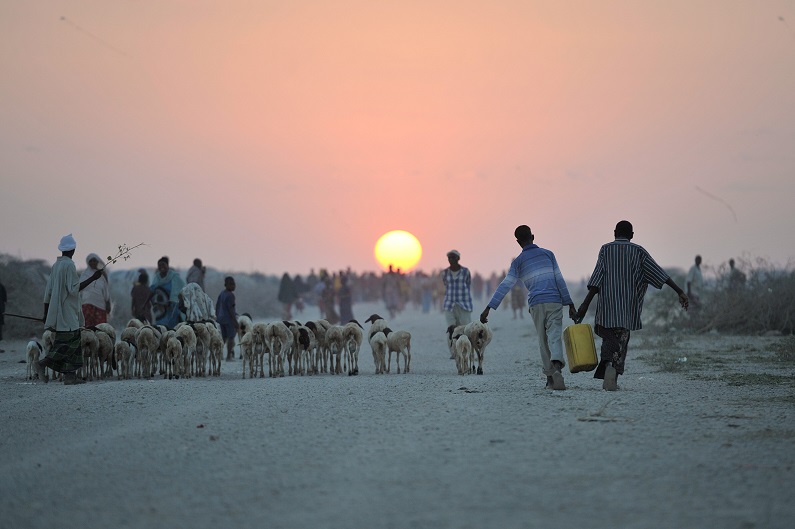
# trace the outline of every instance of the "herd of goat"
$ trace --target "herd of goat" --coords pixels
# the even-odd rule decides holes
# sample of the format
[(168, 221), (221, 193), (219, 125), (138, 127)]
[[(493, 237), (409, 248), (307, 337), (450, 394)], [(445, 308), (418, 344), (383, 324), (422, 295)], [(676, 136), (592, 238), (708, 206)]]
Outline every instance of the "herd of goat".
[[(131, 319), (118, 337), (114, 327), (106, 323), (80, 330), (83, 365), (76, 375), (88, 381), (116, 376), (119, 380), (134, 378), (152, 378), (159, 374), (164, 378), (220, 376), (225, 347), (221, 333), (214, 321), (182, 322), (172, 330)], [(359, 352), (365, 337), (364, 327), (355, 319), (343, 325), (333, 325), (323, 319), (301, 323), (297, 321), (279, 321), (255, 324), (247, 314), (238, 318), (238, 341), (242, 363), (242, 378), (266, 377), (265, 356), (269, 357), (267, 376), (310, 375), (325, 373), (355, 375), (359, 374)], [(411, 333), (405, 330), (392, 330), (381, 316), (373, 314), (364, 323), (371, 323), (366, 336), (372, 352), (376, 375), (390, 372), (394, 352), (397, 374), (401, 373), (401, 357), (404, 373), (409, 373), (411, 364)], [(458, 374), (483, 373), (482, 367), (484, 352), (492, 337), (492, 331), (485, 325), (477, 321), (461, 326), (450, 326), (447, 330), (447, 340), (451, 358), (455, 360)], [(27, 379), (37, 378), (34, 362), (53, 347), (54, 333), (46, 330), (41, 341), (31, 340), (27, 346)], [(53, 378), (60, 374), (53, 372)]]

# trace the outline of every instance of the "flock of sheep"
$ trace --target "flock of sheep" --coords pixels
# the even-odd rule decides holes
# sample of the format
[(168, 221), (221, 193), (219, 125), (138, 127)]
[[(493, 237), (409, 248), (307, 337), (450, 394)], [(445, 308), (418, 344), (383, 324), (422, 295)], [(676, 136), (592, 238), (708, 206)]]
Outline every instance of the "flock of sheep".
[[(264, 356), (268, 354), (268, 373), (270, 377), (283, 377), (286, 373), (290, 375), (310, 375), (323, 373), (357, 375), (359, 371), (359, 354), (364, 338), (364, 329), (356, 319), (342, 325), (333, 325), (323, 318), (303, 323), (296, 321), (279, 321), (268, 323), (254, 323), (245, 315), (239, 319), (240, 346), (243, 363), (243, 379), (248, 369), (250, 377), (265, 377)], [(404, 373), (409, 373), (411, 356), (411, 334), (407, 331), (390, 329), (383, 318), (375, 314), (364, 321), (371, 324), (368, 334), (368, 340), (372, 351), (376, 374), (390, 373), (392, 353), (395, 353), (397, 374), (401, 372), (399, 359), (403, 357)]]
[[(81, 328), (81, 349), (83, 356), (83, 365), (77, 373), (78, 377), (89, 381), (113, 377), (115, 370), (117, 379), (150, 378), (159, 373), (166, 379), (196, 376), (207, 376), (209, 363), (209, 375), (220, 376), (223, 347), (222, 335), (213, 321), (181, 323), (173, 331), (161, 326), (151, 326), (133, 318), (121, 332), (118, 341), (116, 331), (110, 324), (102, 323), (90, 328)], [(45, 352), (52, 348), (55, 334), (49, 330), (44, 332), (41, 343), (31, 339), (27, 346), (27, 378), (34, 378), (36, 374), (35, 364)], [(61, 376), (53, 371), (53, 378)]]
[[(115, 377), (119, 379), (151, 378), (159, 374), (166, 378), (220, 376), (224, 343), (216, 323), (210, 320), (180, 323), (172, 330), (131, 319), (117, 338), (116, 330), (108, 323), (81, 329), (81, 346), (84, 363), (77, 375), (87, 381)], [(265, 377), (265, 355), (268, 356), (268, 376), (309, 375), (325, 373), (355, 375), (359, 374), (359, 354), (365, 335), (363, 326), (355, 319), (343, 325), (333, 325), (323, 319), (303, 323), (296, 321), (278, 321), (267, 323), (253, 323), (248, 315), (239, 316), (238, 342), (242, 359), (242, 377)], [(366, 336), (372, 352), (376, 375), (390, 372), (394, 352), (396, 372), (401, 374), (401, 357), (404, 373), (410, 373), (411, 357), (411, 334), (405, 330), (392, 330), (381, 316), (373, 314), (364, 323), (371, 323)], [(484, 352), (492, 337), (490, 329), (479, 321), (463, 326), (448, 328), (448, 347), (460, 374), (475, 373), (481, 374)], [(32, 339), (27, 346), (27, 379), (36, 378), (35, 364), (53, 345), (54, 333), (45, 330), (41, 342)], [(52, 378), (60, 375), (53, 371)]]

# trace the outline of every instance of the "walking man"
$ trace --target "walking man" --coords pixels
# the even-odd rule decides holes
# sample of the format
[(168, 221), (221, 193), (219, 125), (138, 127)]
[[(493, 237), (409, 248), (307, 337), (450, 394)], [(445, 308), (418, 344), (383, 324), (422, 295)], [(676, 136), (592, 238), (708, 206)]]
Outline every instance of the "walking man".
[(465, 325), (471, 322), (471, 315), (473, 308), (471, 293), (471, 275), (469, 269), (460, 265), (460, 253), (456, 250), (452, 250), (447, 253), (449, 267), (442, 271), (442, 277), (445, 288), (444, 307), (446, 322), (448, 326), (454, 326)]
[(641, 314), (643, 301), (648, 285), (660, 290), (663, 285), (669, 285), (677, 294), (681, 305), (686, 311), (689, 304), (688, 296), (655, 261), (643, 247), (630, 242), (634, 235), (632, 224), (623, 219), (616, 226), (614, 232), (615, 240), (602, 246), (599, 252), (596, 265), (588, 284), (588, 294), (576, 314), (576, 322), (583, 319), (594, 296), (598, 295), (595, 323), (595, 333), (602, 338), (600, 361), (593, 378), (603, 379), (603, 390), (617, 391), (617, 377), (624, 373), (626, 355), (631, 331), (642, 329)]
[(236, 285), (233, 277), (227, 276), (224, 281), (225, 289), (218, 296), (216, 304), (216, 308), (217, 322), (220, 324), (222, 337), (227, 347), (227, 361), (233, 361), (235, 340), (239, 327), (236, 311), (236, 302), (234, 292)]
[(76, 376), (76, 372), (83, 364), (81, 341), (82, 312), (80, 307), (79, 292), (102, 276), (102, 270), (97, 270), (81, 283), (72, 259), (76, 248), (76, 241), (70, 233), (61, 238), (58, 248), (62, 253), (54, 264), (45, 289), (44, 302), (44, 323), (46, 328), (55, 332), (55, 339), (52, 348), (45, 357), (36, 364), (39, 380), (46, 383), (46, 367), (64, 374), (64, 385), (71, 385), (85, 382)]
[(503, 299), (520, 279), (527, 289), (529, 310), (537, 332), (543, 373), (547, 378), (546, 389), (566, 390), (562, 372), (565, 362), (562, 341), (562, 332), (563, 304), (569, 306), (569, 316), (573, 318), (575, 313), (574, 305), (553, 252), (539, 247), (534, 242), (534, 235), (528, 225), (521, 225), (514, 231), (515, 239), (523, 250), (512, 262), (506, 276), (498, 286), (487, 306), (480, 315), (480, 321), (487, 324), (489, 311), (498, 308)]

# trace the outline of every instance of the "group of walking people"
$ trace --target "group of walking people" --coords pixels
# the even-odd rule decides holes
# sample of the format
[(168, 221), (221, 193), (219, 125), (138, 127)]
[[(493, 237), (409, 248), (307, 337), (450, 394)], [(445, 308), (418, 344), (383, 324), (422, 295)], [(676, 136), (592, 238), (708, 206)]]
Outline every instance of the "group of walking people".
[[(529, 311), (537, 331), (543, 372), (549, 389), (560, 390), (565, 389), (562, 371), (565, 365), (562, 341), (563, 306), (568, 306), (568, 316), (577, 323), (584, 318), (593, 299), (597, 298), (595, 333), (602, 338), (601, 355), (594, 377), (603, 380), (603, 389), (616, 391), (618, 377), (624, 373), (630, 332), (641, 329), (641, 312), (648, 285), (659, 289), (668, 284), (677, 294), (682, 308), (686, 310), (689, 304), (688, 296), (656, 262), (643, 247), (631, 242), (634, 236), (632, 224), (624, 219), (615, 226), (614, 240), (601, 247), (594, 270), (587, 284), (588, 292), (582, 304), (576, 309), (553, 252), (535, 244), (535, 236), (528, 225), (517, 226), (513, 234), (521, 250), (478, 318), (487, 324), (490, 311), (498, 307), (517, 282), (521, 281), (526, 288)], [(111, 308), (107, 276), (99, 256), (92, 253), (87, 256), (87, 269), (79, 277), (73, 259), (77, 242), (71, 234), (61, 238), (58, 248), (61, 252), (54, 265), (45, 289), (43, 323), (55, 333), (55, 345), (36, 366), (43, 380), (46, 366), (64, 374), (64, 384), (80, 383), (74, 373), (83, 364), (80, 352), (80, 327), (105, 322)], [(169, 265), (168, 257), (158, 260), (158, 268), (151, 285), (145, 270), (140, 270), (138, 280), (132, 291), (133, 316), (148, 322), (155, 292), (161, 291), (159, 322), (179, 317), (180, 306), (185, 306), (184, 292), (186, 283)], [(449, 266), (441, 272), (445, 289), (444, 310), (447, 325), (464, 325), (470, 322), (473, 309), (470, 271), (460, 264), (461, 253), (452, 249), (447, 255)], [(188, 300), (191, 307), (204, 307), (199, 313), (210, 315), (220, 324), (228, 352), (228, 360), (233, 358), (234, 339), (238, 329), (235, 307), (235, 279), (227, 276), (224, 289), (213, 308), (211, 301), (202, 303)], [(198, 258), (187, 274), (203, 302), (208, 297), (203, 291), (204, 268)], [(296, 300), (282, 290), (280, 300), (287, 304)], [(348, 312), (350, 305), (341, 304), (341, 312)]]
[[(582, 304), (576, 309), (553, 252), (534, 244), (535, 236), (528, 225), (518, 226), (513, 233), (516, 241), (522, 249), (479, 317), (481, 323), (487, 323), (490, 310), (496, 309), (519, 280), (526, 286), (529, 311), (537, 331), (543, 372), (546, 377), (546, 388), (554, 390), (565, 390), (565, 384), (562, 373), (565, 362), (562, 340), (563, 306), (568, 306), (568, 316), (577, 323), (581, 322), (587, 313), (593, 298), (597, 297), (595, 332), (602, 340), (599, 362), (593, 378), (603, 380), (603, 390), (616, 391), (618, 376), (624, 374), (627, 350), (631, 332), (641, 329), (641, 314), (644, 296), (649, 285), (659, 289), (668, 284), (675, 292), (683, 309), (687, 310), (689, 303), (688, 296), (658, 264), (643, 247), (631, 242), (634, 236), (633, 226), (629, 221), (621, 220), (615, 227), (613, 241), (603, 245), (598, 253), (596, 265), (587, 285), (588, 292)], [(470, 322), (473, 309), (470, 291), (471, 278), (469, 270), (460, 264), (460, 252), (452, 250), (446, 255), (450, 266), (441, 273), (445, 288), (444, 307), (447, 325), (464, 325)]]

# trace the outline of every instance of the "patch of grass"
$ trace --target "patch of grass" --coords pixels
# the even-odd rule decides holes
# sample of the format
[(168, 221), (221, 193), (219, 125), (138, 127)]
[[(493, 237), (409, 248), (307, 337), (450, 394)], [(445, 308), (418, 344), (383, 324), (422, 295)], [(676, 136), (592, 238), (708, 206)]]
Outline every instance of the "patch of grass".
[(679, 348), (679, 340), (676, 336), (669, 334), (664, 334), (664, 335), (653, 337), (646, 335), (637, 343), (637, 347), (642, 349), (665, 350), (675, 349)]
[(732, 373), (721, 376), (721, 380), (726, 381), (729, 385), (736, 386), (759, 385), (769, 386), (785, 384), (790, 385), (795, 384), (795, 378), (788, 376), (773, 375), (766, 373)]
[(688, 375), (689, 380), (710, 381), (716, 381), (720, 380), (720, 376), (714, 375), (710, 375), (699, 373), (693, 373)]
[(771, 348), (775, 354), (775, 359), (777, 362), (788, 363), (795, 363), (795, 336), (790, 336), (786, 338), (772, 344), (771, 343)]
[(656, 341), (655, 346), (658, 349), (667, 349), (665, 350), (678, 349), (679, 347), (679, 342), (678, 338), (670, 334), (658, 338)]
[(787, 395), (771, 397), (763, 398), (750, 399), (737, 403), (740, 404), (746, 404), (750, 401), (760, 403), (787, 404), (795, 404), (795, 394)]
[(659, 371), (666, 372), (681, 372), (689, 368), (698, 368), (702, 363), (701, 359), (697, 356), (687, 356), (679, 352), (670, 352), (659, 351), (639, 356), (638, 359), (642, 360), (653, 367), (657, 367)]
[(758, 439), (781, 440), (788, 440), (795, 439), (795, 430), (775, 430), (768, 428), (748, 433), (743, 436), (747, 439)]

